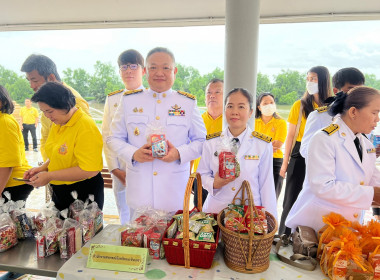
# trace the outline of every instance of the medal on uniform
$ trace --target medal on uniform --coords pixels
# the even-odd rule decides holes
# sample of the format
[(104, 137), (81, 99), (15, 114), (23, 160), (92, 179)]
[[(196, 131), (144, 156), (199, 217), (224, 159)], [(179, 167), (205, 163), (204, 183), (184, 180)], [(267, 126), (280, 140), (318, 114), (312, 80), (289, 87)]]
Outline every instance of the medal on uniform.
[(244, 155), (244, 159), (247, 160), (258, 160), (259, 158), (259, 156), (257, 155)]
[(176, 104), (175, 105), (170, 107), (173, 108), (169, 110), (169, 116), (185, 116), (185, 110), (181, 110), (181, 107)]
[(58, 152), (59, 154), (63, 155), (67, 154), (67, 147), (66, 143), (64, 144), (63, 144), (59, 147)]
[(137, 136), (141, 133), (140, 132), (138, 128), (136, 127), (134, 131), (134, 135)]
[(139, 110), (139, 113), (141, 113), (143, 112), (143, 108), (139, 108), (138, 112)]
[(138, 111), (137, 107), (136, 106), (133, 110), (133, 112), (137, 113)]
[(367, 153), (376, 153), (376, 149), (374, 148), (370, 148), (372, 149), (367, 149)]

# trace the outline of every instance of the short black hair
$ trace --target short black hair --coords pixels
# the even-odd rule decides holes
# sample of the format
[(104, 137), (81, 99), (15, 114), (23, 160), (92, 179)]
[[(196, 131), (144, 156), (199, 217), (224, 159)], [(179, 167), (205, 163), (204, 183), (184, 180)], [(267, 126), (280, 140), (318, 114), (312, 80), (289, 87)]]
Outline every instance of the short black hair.
[(121, 65), (132, 64), (137, 64), (141, 65), (142, 68), (144, 68), (144, 59), (142, 55), (136, 50), (132, 49), (130, 49), (121, 53), (118, 58), (118, 62), (119, 68)]
[(44, 55), (38, 54), (32, 54), (26, 59), (21, 68), (21, 71), (24, 72), (29, 73), (33, 71), (33, 70), (37, 70), (39, 74), (40, 75), (44, 77), (47, 82), (48, 77), (50, 74), (54, 74), (55, 78), (59, 81), (61, 81), (60, 77), (57, 70), (56, 64), (48, 57)]
[(210, 80), (207, 85), (208, 87), (211, 83), (212, 84), (220, 82), (224, 84), (224, 80), (218, 78), (214, 78)]
[(36, 93), (32, 96), (31, 100), (34, 102), (42, 102), (48, 104), (51, 108), (58, 109), (62, 109), (68, 112), (76, 105), (75, 97), (69, 88), (65, 87), (63, 84), (56, 82), (47, 82), (38, 89)]
[(349, 83), (353, 85), (364, 85), (365, 81), (365, 77), (362, 72), (358, 69), (354, 67), (346, 67), (348, 68), (343, 68), (339, 70), (333, 75), (332, 79), (332, 83), (333, 87), (338, 89), (339, 91), (347, 83)]
[(11, 114), (12, 114), (14, 110), (14, 106), (11, 98), (7, 90), (6, 90), (4, 86), (0, 85), (0, 103), (1, 105), (0, 110), (2, 113)]
[(148, 55), (147, 53), (146, 61), (147, 63), (148, 58), (155, 53), (161, 52), (166, 53), (172, 58), (173, 64), (175, 64), (175, 59), (174, 55), (168, 48), (160, 47), (156, 47), (149, 51)]
[(247, 99), (250, 107), (250, 110), (253, 110), (253, 98), (249, 91), (247, 89), (241, 88), (235, 88), (228, 92), (225, 98), (224, 104), (228, 103), (227, 102), (227, 99), (233, 94), (239, 92), (243, 94)]
[(361, 109), (369, 105), (373, 98), (373, 97), (380, 96), (380, 91), (376, 89), (370, 87), (362, 86), (357, 87), (353, 88), (346, 93), (342, 92), (338, 93), (334, 102), (330, 106), (328, 111), (329, 115), (334, 116), (338, 114), (345, 115), (348, 110), (352, 107), (354, 107), (357, 109)]

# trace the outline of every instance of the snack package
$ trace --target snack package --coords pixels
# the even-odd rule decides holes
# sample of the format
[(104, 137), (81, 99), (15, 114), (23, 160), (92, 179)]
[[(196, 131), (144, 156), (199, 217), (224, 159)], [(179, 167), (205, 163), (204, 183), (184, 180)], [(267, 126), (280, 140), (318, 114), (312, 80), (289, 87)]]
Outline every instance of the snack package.
[(142, 247), (143, 243), (143, 239), (144, 227), (140, 227), (136, 228), (128, 228), (125, 230), (121, 232), (121, 246), (138, 247)]
[(59, 248), (58, 237), (60, 233), (62, 230), (63, 222), (57, 217), (54, 218), (50, 218), (47, 223), (46, 225), (47, 226), (42, 229), (41, 233), (45, 238), (45, 244), (46, 248), (45, 253), (45, 257), (52, 255), (57, 252)]
[(219, 162), (219, 176), (224, 179), (231, 178), (235, 178), (239, 177), (240, 173), (240, 165), (236, 156), (236, 147), (234, 147), (232, 143), (231, 138), (227, 137), (221, 137), (221, 141), (218, 144), (216, 148)]
[(163, 157), (168, 154), (167, 153), (168, 150), (167, 145), (165, 134), (151, 134), (150, 137), (152, 153), (152, 156), (157, 158), (159, 157)]
[(165, 129), (160, 123), (155, 121), (147, 125), (147, 129), (146, 133), (147, 137), (147, 141), (151, 146), (152, 153), (152, 157), (153, 157), (157, 158), (166, 156), (168, 152), (168, 146), (166, 140), (165, 133)]
[(337, 279), (335, 280), (346, 279), (351, 279), (372, 280), (374, 274), (372, 266), (362, 256), (360, 247), (356, 247), (351, 243), (346, 243), (339, 250), (331, 255), (329, 260), (328, 275), (331, 279)]
[(45, 256), (46, 247), (45, 246), (45, 236), (38, 232), (36, 235), (36, 248), (37, 258), (44, 258)]
[(103, 227), (103, 213), (96, 202), (94, 200), (94, 195), (90, 194), (92, 195), (89, 195), (90, 204), (89, 204), (84, 208), (90, 211), (92, 213), (95, 224), (95, 233), (99, 232)]
[(82, 247), (82, 231), (81, 226), (79, 222), (71, 218), (67, 218), (68, 209), (64, 209), (66, 210), (61, 211), (61, 216), (65, 218), (63, 223), (62, 230), (58, 236), (60, 253), (60, 257), (66, 259), (70, 258), (73, 255)]
[[(253, 211), (253, 230), (255, 234), (263, 235), (268, 233), (268, 228), (265, 211), (265, 207), (261, 206), (255, 206), (256, 208), (256, 212), (254, 208)], [(244, 207), (245, 217), (245, 221), (247, 229), (250, 230), (251, 227), (250, 214), (249, 208), (246, 204)]]
[(157, 232), (152, 232), (149, 237), (149, 253), (153, 258), (154, 259), (160, 259), (160, 247), (162, 246), (161, 242), (162, 236), (162, 234)]
[(380, 280), (380, 254), (377, 254), (370, 257), (369, 261), (374, 271), (374, 276), (373, 280)]
[(167, 238), (174, 238), (178, 228), (177, 224), (177, 220), (174, 220), (172, 224), (169, 227), (167, 231)]
[(84, 210), (84, 202), (78, 199), (78, 195), (76, 191), (74, 191), (70, 193), (74, 199), (74, 200), (69, 207), (69, 217), (77, 220), (78, 222), (79, 220), (79, 215), (82, 210)]
[(219, 175), (220, 177), (225, 179), (238, 177), (236, 173), (236, 163), (237, 163), (235, 155), (231, 152), (224, 151), (219, 154)]
[(0, 252), (3, 252), (16, 245), (18, 242), (16, 230), (16, 226), (12, 219), (8, 213), (4, 213), (0, 214)]
[(49, 218), (55, 217), (59, 217), (59, 210), (55, 207), (54, 202), (52, 202), (52, 201), (48, 203), (41, 208), (39, 213), (36, 214), (33, 218), (33, 223), (36, 230), (36, 231), (40, 231), (45, 227), (47, 222)]
[(248, 230), (246, 227), (246, 225), (244, 217), (244, 210), (243, 206), (239, 205), (228, 204), (228, 208), (224, 209), (225, 216), (224, 221), (224, 226), (231, 231), (243, 233), (247, 232)]
[(35, 233), (34, 230), (33, 216), (31, 213), (27, 213), (26, 209), (24, 207), (26, 202), (22, 201), (18, 201), (14, 203), (9, 203), (12, 201), (8, 201), (10, 208), (9, 207), (9, 212), (17, 227), (17, 234), (20, 240), (21, 239), (30, 238), (34, 238)]
[(79, 213), (79, 223), (80, 223), (82, 227), (83, 241), (84, 244), (88, 242), (95, 234), (95, 222), (93, 216), (93, 215), (89, 210), (85, 209)]

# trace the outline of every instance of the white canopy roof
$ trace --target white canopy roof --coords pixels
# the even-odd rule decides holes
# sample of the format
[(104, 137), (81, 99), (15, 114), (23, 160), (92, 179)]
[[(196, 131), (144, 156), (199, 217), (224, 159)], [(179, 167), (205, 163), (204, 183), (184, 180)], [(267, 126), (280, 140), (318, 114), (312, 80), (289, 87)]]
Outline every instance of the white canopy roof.
[[(134, 27), (190, 26), (195, 25), (216, 25), (225, 23), (225, 0), (219, 0), (86, 0), (37, 0), (33, 1), (23, 0), (0, 0), (0, 31), (25, 30), (54, 29), (99, 28)], [(360, 20), (380, 20), (380, 0), (320, 0), (316, 1), (298, 0), (261, 0), (261, 23), (279, 23), (325, 21)]]

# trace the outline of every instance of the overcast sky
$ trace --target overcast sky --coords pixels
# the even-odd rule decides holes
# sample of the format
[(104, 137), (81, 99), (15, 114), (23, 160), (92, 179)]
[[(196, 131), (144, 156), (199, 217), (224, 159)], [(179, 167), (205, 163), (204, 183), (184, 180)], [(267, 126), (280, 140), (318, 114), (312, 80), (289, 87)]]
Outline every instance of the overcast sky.
[[(169, 47), (175, 55), (178, 62), (196, 68), (203, 74), (213, 71), (217, 67), (224, 68), (224, 26), (208, 26), (206, 27), (183, 27), (118, 29), (76, 30), (48, 31), (0, 32), (0, 64), (21, 74), (19, 70), (21, 65), (27, 56), (32, 53), (39, 53), (47, 55), (55, 61), (60, 73), (67, 68), (83, 68), (92, 73), (95, 61), (110, 62), (117, 68), (116, 60), (119, 54), (126, 49), (133, 48), (138, 50), (145, 56), (150, 49), (157, 46)], [(310, 68), (317, 65), (325, 65), (333, 75), (339, 68), (351, 66), (357, 67), (365, 73), (373, 73), (380, 79), (380, 21), (369, 21), (365, 22), (340, 22), (260, 25), (259, 52), (259, 71), (270, 76), (279, 73), (281, 69), (291, 69), (305, 72)]]

